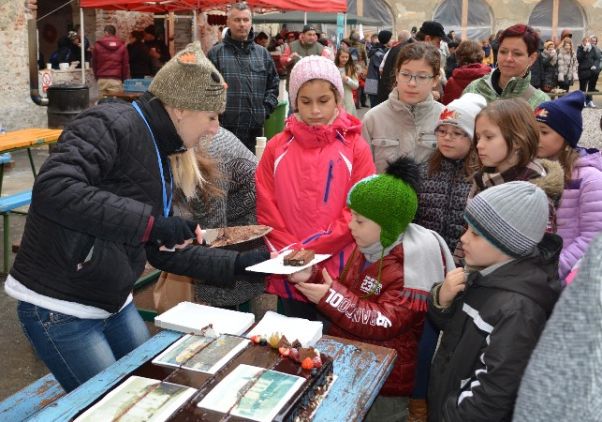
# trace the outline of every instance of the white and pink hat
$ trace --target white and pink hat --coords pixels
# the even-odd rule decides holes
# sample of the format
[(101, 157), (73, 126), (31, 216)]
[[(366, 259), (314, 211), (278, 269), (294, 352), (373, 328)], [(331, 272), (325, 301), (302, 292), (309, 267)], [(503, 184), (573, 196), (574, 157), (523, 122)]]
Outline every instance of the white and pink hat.
[(301, 59), (293, 68), (290, 74), (289, 83), (289, 91), (290, 105), (295, 108), (298, 92), (302, 85), (306, 82), (315, 79), (321, 79), (330, 82), (337, 90), (342, 101), (344, 94), (344, 90), (340, 72), (332, 60), (326, 58), (321, 56), (312, 55)]

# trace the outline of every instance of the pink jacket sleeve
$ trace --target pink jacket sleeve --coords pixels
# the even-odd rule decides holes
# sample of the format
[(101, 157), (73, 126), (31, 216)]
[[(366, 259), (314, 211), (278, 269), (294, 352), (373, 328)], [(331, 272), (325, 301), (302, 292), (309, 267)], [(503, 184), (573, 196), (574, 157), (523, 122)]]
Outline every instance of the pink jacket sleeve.
[(266, 148), (258, 165), (256, 172), (256, 194), (257, 222), (274, 228), (267, 236), (267, 240), (278, 250), (297, 241), (288, 230), (281, 214), (278, 208), (274, 194), (275, 190), (274, 185), (274, 148), (272, 146), (276, 143), (272, 140)]

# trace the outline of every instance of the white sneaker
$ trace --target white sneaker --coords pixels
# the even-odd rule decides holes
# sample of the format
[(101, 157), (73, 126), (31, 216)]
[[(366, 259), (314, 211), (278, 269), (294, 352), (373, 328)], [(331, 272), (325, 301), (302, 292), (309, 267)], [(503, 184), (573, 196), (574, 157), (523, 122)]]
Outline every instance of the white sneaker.
[(590, 101), (589, 100), (588, 107), (593, 108), (597, 108), (597, 107), (593, 101), (594, 100)]

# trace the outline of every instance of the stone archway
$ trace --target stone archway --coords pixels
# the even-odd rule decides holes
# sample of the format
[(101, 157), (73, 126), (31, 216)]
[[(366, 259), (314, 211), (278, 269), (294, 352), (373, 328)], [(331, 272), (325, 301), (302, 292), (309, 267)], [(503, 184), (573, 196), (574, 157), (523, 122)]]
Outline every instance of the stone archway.
[[(558, 21), (557, 25), (558, 33), (554, 35), (558, 37), (563, 29), (570, 29), (573, 34), (573, 40), (574, 44), (579, 45), (583, 36), (586, 35), (587, 21), (585, 10), (578, 1), (572, 0), (559, 0)], [(528, 25), (541, 30), (542, 39), (550, 39), (553, 37), (552, 30), (552, 16), (553, 0), (541, 0), (534, 8), (529, 17)]]
[[(477, 40), (487, 39), (492, 33), (494, 25), (493, 13), (488, 3), (483, 0), (468, 0), (468, 20), (467, 29), (468, 39)], [(447, 33), (452, 30), (456, 32), (457, 35), (461, 34), (462, 26), (462, 0), (443, 0), (437, 6), (433, 15), (433, 20), (441, 23)]]

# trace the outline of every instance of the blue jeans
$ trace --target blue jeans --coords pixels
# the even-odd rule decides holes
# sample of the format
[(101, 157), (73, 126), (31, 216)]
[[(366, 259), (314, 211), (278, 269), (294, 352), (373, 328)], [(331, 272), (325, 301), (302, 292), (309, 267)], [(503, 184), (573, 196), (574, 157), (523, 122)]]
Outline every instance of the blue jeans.
[(109, 366), (144, 342), (149, 338), (149, 331), (132, 302), (119, 312), (105, 319), (82, 319), (56, 312), (19, 300), (17, 312), (23, 329), (39, 357), (47, 366), (64, 389), (69, 392)]

